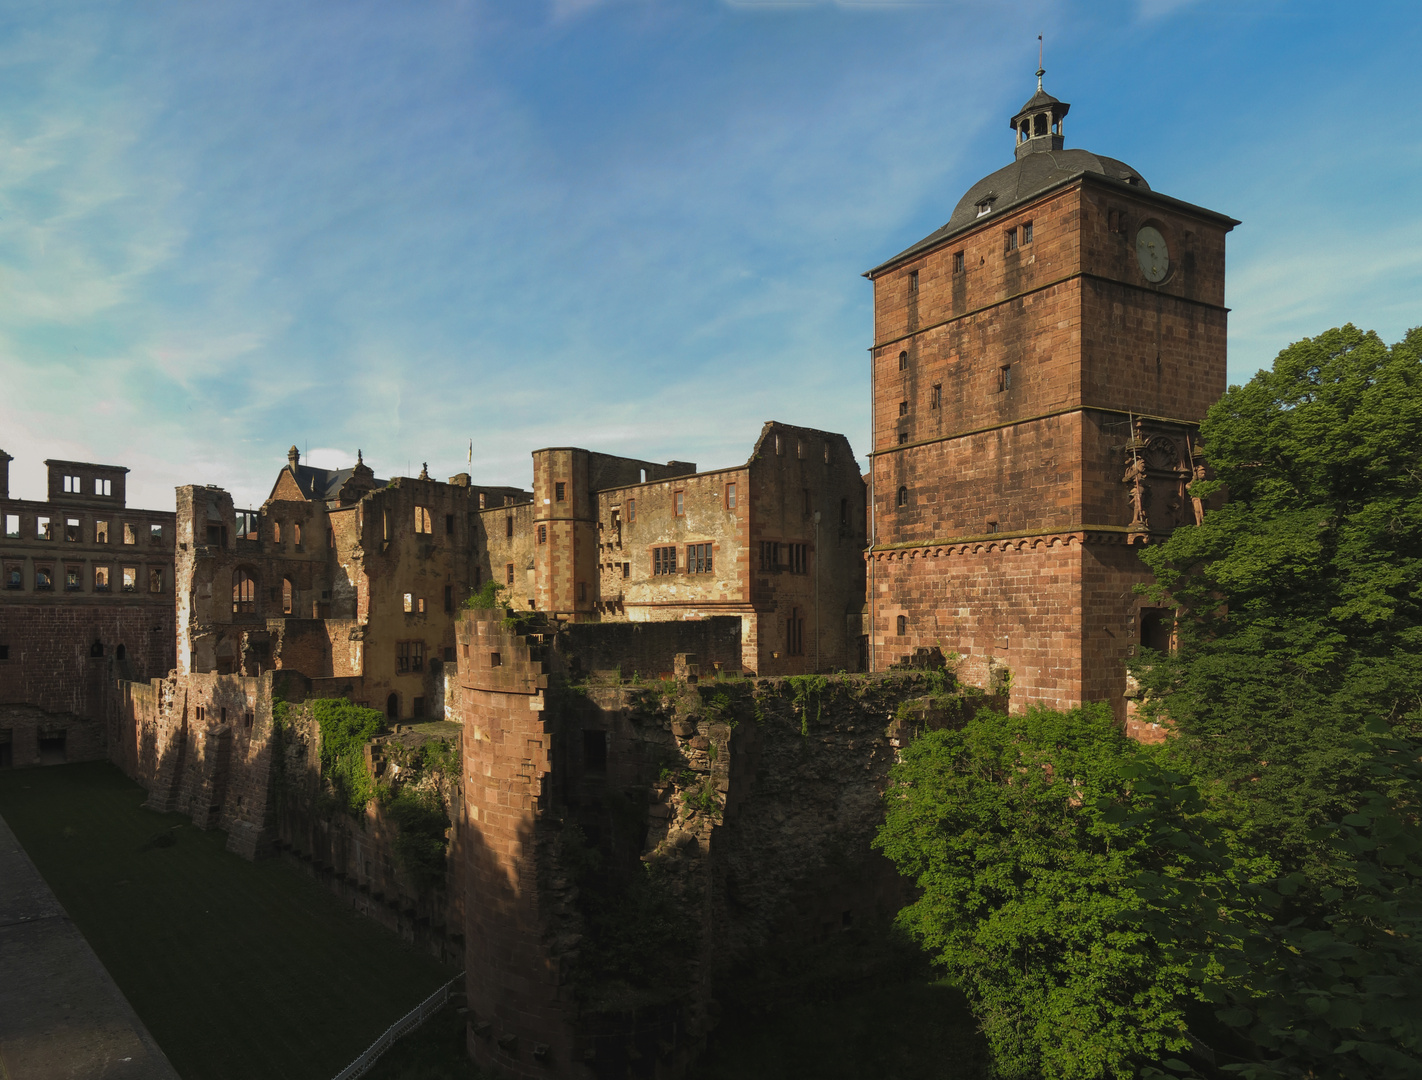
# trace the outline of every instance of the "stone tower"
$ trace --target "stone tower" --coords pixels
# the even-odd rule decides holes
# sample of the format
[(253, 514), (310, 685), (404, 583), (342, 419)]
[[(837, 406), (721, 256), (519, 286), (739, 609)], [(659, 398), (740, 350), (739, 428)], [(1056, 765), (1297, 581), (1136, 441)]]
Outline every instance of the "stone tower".
[(1010, 678), (1014, 710), (1035, 702), (1060, 707), (1105, 699), (1126, 719), (1126, 659), (1137, 645), (1164, 643), (1160, 613), (1144, 612), (1131, 586), (1150, 577), (1136, 552), (1197, 513), (1185, 486), (1195, 473), (1198, 423), (1226, 386), (1225, 237), (1237, 220), (1153, 191), (1136, 170), (1120, 161), (1064, 146), (1063, 123), (1070, 106), (1043, 91), (1039, 70), (1037, 92), (1011, 119), (1016, 159), (970, 187), (943, 227), (867, 273), (874, 285), (872, 520), (868, 580), (872, 665), (880, 670), (921, 646), (962, 654), (966, 677), (1000, 686)]

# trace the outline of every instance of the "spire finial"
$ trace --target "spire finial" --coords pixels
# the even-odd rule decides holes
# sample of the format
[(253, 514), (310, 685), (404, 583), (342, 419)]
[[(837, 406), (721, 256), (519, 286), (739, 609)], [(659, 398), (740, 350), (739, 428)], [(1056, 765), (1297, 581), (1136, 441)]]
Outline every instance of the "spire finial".
[(1045, 72), (1043, 61), (1043, 34), (1039, 33), (1038, 37), (1039, 43), (1039, 67), (1036, 72), (1037, 80), (1037, 89), (1040, 93), (1043, 89), (1042, 78)]

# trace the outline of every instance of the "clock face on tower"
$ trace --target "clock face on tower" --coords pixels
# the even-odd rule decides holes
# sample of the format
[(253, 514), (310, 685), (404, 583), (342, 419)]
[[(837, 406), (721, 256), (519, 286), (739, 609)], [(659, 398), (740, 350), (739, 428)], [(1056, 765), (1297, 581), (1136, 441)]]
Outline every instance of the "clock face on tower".
[(1169, 254), (1164, 238), (1158, 230), (1150, 226), (1140, 228), (1136, 238), (1136, 252), (1139, 265), (1146, 279), (1152, 283), (1158, 283), (1164, 280), (1169, 271)]

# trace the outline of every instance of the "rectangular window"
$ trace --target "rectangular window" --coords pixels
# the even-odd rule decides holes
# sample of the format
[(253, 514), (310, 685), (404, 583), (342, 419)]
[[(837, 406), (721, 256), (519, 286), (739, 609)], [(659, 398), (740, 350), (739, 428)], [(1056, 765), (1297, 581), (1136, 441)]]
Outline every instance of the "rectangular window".
[(489, 667), (498, 667), (502, 666), (501, 653), (495, 651), (489, 653)]
[(787, 624), (787, 654), (791, 656), (802, 656), (804, 652), (804, 619), (798, 608), (792, 608)]
[(421, 597), (416, 599), (416, 612), (422, 614), (426, 612), (426, 603), (425, 598)]
[(67, 566), (65, 574), (65, 590), (76, 592), (82, 590), (81, 575), (81, 569), (77, 566)]
[(106, 566), (96, 566), (94, 569), (94, 590), (97, 592), (106, 592), (110, 591), (110, 568)]
[(587, 582), (578, 582), (578, 602), (586, 602), (587, 598)]
[(566, 486), (565, 482), (555, 482), (555, 501), (560, 502), (565, 502)]
[(454, 647), (445, 647), (443, 650), (443, 659), (445, 663), (452, 663), (456, 662), (456, 651)]
[(708, 543), (687, 545), (687, 556), (686, 569), (687, 573), (711, 573), (713, 569), (712, 544)]
[(909, 292), (916, 293), (919, 288), (919, 270), (912, 270), (909, 275)]
[(673, 547), (658, 547), (653, 549), (653, 572), (655, 576), (675, 574), (677, 565), (677, 549)]
[(905, 444), (908, 442), (909, 436), (905, 430), (898, 433), (898, 444)]
[(95, 543), (106, 544), (109, 542), (109, 525), (107, 521), (95, 521)]
[(1031, 222), (1026, 222), (1021, 227), (1021, 243), (1024, 245), (1031, 243), (1033, 239), (1033, 226)]
[(547, 543), (547, 525), (539, 524), (537, 531), (537, 542), (541, 545)]
[(941, 384), (934, 384), (931, 389), (930, 400), (930, 409), (935, 410), (941, 408)]
[(163, 592), (164, 572), (162, 568), (149, 568), (149, 592), (156, 594)]
[(512, 539), (514, 535), (514, 520), (511, 515), (506, 517), (506, 537)]
[(396, 661), (396, 671), (401, 674), (410, 672), (410, 642), (397, 642)]
[(628, 519), (629, 523), (635, 523), (636, 519), (636, 499), (629, 499), (627, 504), (628, 510)]
[(509, 562), (506, 566), (506, 585), (512, 587), (514, 583), (514, 564)]
[[(124, 545), (132, 545), (136, 543), (136, 538), (132, 523), (126, 521), (123, 525), (122, 537)], [(209, 543), (212, 543), (211, 536), (214, 526), (208, 525), (209, 537)]]
[(150, 524), (149, 529), (150, 543), (155, 544), (161, 544), (163, 540), (163, 526), (160, 524)]
[(999, 368), (998, 375), (998, 392), (1003, 392), (1009, 390), (1012, 384), (1012, 378), (1011, 365), (1004, 365)]
[(38, 591), (52, 590), (53, 586), (52, 570), (47, 567), (35, 567), (35, 577), (34, 588)]
[(674, 491), (674, 514), (679, 517), (685, 515), (685, 492), (681, 490)]
[(334, 550), (336, 546), (333, 528), (328, 527), (327, 530), (328, 549)]
[(446, 585), (443, 590), (444, 606), (445, 612), (449, 613), (454, 611), (454, 587), (451, 585)]
[(272, 538), (274, 544), (281, 544), (281, 523), (275, 520), (272, 524)]
[(901, 417), (907, 415), (908, 411), (908, 403), (906, 400), (899, 403), (898, 414)]
[(129, 593), (136, 592), (137, 586), (138, 572), (136, 567), (124, 567), (122, 570), (122, 591)]
[(962, 250), (954, 254), (953, 259), (953, 273), (958, 274), (963, 273), (965, 268), (965, 254)]
[(112, 492), (111, 485), (111, 480), (96, 478), (94, 481), (94, 494), (97, 496), (102, 496), (106, 497), (111, 496)]
[(39, 516), (36, 520), (36, 535), (37, 539), (48, 541), (52, 539), (51, 526), (50, 518), (47, 516)]
[(78, 542), (81, 538), (81, 531), (79, 519), (71, 518), (66, 518), (65, 537), (66, 541), (71, 542)]
[(299, 522), (293, 524), (293, 543), (295, 548), (300, 549), (302, 546), (302, 527)]
[(81, 478), (77, 476), (65, 475), (63, 478), (63, 489), (65, 493), (82, 494), (82, 483)]
[(413, 613), (413, 594), (407, 592), (403, 594), (403, 611), (406, 613)]
[(622, 576), (625, 580), (630, 578), (630, 562), (624, 562), (621, 564), (622, 570)]
[(5, 514), (5, 534), (6, 538), (17, 539), (20, 537), (20, 519), (18, 514)]
[(987, 524), (987, 533), (992, 534), (998, 533), (999, 529), (999, 523), (996, 521), (989, 521)]
[(808, 559), (808, 544), (787, 544), (789, 559), (789, 568), (792, 573), (801, 574), (807, 573)]
[(455, 516), (452, 514), (446, 514), (445, 517), (446, 535), (452, 536), (455, 531)]
[(23, 588), (22, 568), (17, 564), (6, 564), (4, 568), (4, 580), (5, 588), (12, 590), (19, 590)]
[(760, 541), (760, 568), (762, 572), (773, 572), (779, 568), (779, 543), (768, 541)]
[(418, 534), (432, 534), (432, 528), (431, 517), (428, 508), (416, 505), (414, 509), (415, 513), (415, 532)]
[(424, 645), (423, 641), (415, 641), (410, 643), (411, 648), (410, 657), (411, 672), (414, 673), (422, 672), (424, 665)]
[(725, 489), (725, 504), (727, 509), (736, 509), (736, 483), (731, 482), (726, 484)]
[(1005, 237), (1005, 252), (1012, 252), (1018, 248), (1018, 232), (1016, 228), (1006, 230)]

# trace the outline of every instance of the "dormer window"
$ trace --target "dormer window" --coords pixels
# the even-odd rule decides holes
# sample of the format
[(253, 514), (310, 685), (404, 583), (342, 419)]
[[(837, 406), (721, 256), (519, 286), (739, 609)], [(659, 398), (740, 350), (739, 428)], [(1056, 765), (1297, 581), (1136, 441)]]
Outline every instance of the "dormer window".
[(990, 213), (992, 209), (992, 205), (996, 198), (996, 194), (990, 194), (983, 197), (976, 205), (976, 217), (981, 217)]

